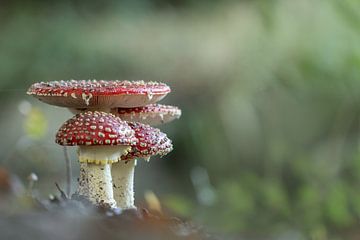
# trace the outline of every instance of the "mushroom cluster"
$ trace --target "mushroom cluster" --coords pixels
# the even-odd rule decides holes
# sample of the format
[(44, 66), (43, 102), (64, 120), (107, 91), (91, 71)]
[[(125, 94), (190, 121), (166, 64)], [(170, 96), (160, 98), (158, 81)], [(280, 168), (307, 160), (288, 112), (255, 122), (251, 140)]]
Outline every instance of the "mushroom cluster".
[(56, 135), (56, 143), (65, 146), (77, 146), (80, 166), (79, 184), (76, 193), (87, 199), (95, 205), (113, 208), (118, 207), (123, 209), (136, 208), (134, 204), (134, 171), (136, 164), (136, 159), (142, 158), (148, 161), (151, 156), (158, 155), (163, 156), (169, 153), (173, 148), (171, 141), (166, 135), (158, 129), (150, 126), (158, 125), (169, 122), (181, 116), (181, 111), (178, 107), (156, 104), (170, 92), (170, 87), (163, 83), (138, 81), (72, 80), (70, 81), (55, 81), (35, 83), (29, 89), (27, 93), (48, 104), (67, 108), (76, 115), (69, 119), (61, 126)]

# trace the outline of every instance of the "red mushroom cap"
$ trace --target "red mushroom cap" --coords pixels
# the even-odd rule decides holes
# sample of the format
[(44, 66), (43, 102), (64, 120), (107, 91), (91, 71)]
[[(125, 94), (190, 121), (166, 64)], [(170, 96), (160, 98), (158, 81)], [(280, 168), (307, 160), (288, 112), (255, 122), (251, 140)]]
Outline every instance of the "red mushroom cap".
[(151, 104), (142, 107), (128, 108), (118, 108), (118, 112), (117, 116), (118, 116), (123, 120), (134, 122), (138, 122), (151, 125), (158, 125), (170, 122), (175, 119), (180, 118), (181, 114), (181, 110), (177, 107), (168, 105), (155, 104)]
[(135, 136), (135, 133), (128, 124), (112, 114), (101, 112), (90, 112), (80, 113), (65, 122), (58, 131), (56, 135), (56, 143), (67, 146), (84, 145), (90, 146), (103, 145), (127, 145), (127, 146), (136, 144), (138, 141)]
[(159, 155), (163, 156), (167, 154), (172, 151), (173, 147), (170, 139), (166, 136), (167, 135), (159, 130), (159, 129), (151, 127), (151, 126), (139, 123), (135, 123), (129, 122), (129, 126), (135, 131), (135, 137), (139, 140), (137, 144), (131, 148), (127, 155), (120, 156), (122, 160), (130, 160), (136, 158), (148, 158), (154, 155)]
[(121, 81), (115, 80), (111, 81), (99, 80), (77, 80), (65, 81), (55, 81), (35, 83), (29, 88), (27, 93), (46, 103), (58, 106), (72, 108), (106, 108), (129, 107), (142, 106), (156, 102), (162, 99), (171, 91), (169, 86), (163, 83), (138, 81)]

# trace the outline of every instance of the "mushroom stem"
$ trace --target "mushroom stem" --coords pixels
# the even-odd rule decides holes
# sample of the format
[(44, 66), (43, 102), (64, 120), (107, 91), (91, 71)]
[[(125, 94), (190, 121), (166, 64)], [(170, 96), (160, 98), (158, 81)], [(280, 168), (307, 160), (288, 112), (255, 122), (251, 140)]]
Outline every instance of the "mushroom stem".
[(125, 209), (136, 208), (134, 204), (134, 172), (136, 164), (136, 160), (131, 160), (127, 161), (120, 161), (114, 164), (112, 169), (114, 193), (114, 197), (117, 203), (118, 207)]
[(113, 183), (111, 173), (111, 164), (118, 161), (119, 156), (127, 153), (129, 146), (112, 146), (79, 146), (78, 152), (80, 165), (80, 173), (78, 194), (83, 196), (96, 205), (104, 206), (112, 208), (116, 208), (116, 203), (113, 196)]
[(92, 190), (88, 191), (87, 198), (93, 203), (97, 205), (110, 207), (111, 208), (116, 208), (116, 203), (113, 196), (113, 185), (111, 173), (111, 164), (107, 163), (103, 165), (94, 164), (89, 162), (86, 167), (87, 176), (86, 181), (87, 179), (88, 188)]
[(71, 194), (71, 188), (72, 170), (71, 163), (67, 150), (66, 146), (64, 146), (63, 149), (65, 159), (66, 171), (66, 193), (69, 198)]
[(88, 190), (87, 177), (87, 163), (80, 163), (80, 173), (78, 182), (79, 184), (78, 188), (76, 193), (79, 195), (83, 196), (87, 198), (88, 196), (89, 188)]

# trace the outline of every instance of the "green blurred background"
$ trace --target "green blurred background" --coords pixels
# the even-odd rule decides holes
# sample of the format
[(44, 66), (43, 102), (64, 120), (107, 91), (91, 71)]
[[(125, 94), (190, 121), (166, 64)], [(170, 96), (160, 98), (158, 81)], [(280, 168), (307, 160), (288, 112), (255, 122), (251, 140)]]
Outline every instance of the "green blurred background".
[[(24, 181), (31, 171), (40, 176), (36, 186), (38, 196), (45, 197), (50, 193), (56, 193), (54, 182), (65, 185), (65, 168), (62, 148), (54, 143), (54, 134), (63, 122), (72, 116), (67, 110), (44, 104), (26, 95), (27, 88), (34, 82), (67, 79), (138, 79), (164, 81), (174, 90), (161, 103), (176, 105), (183, 110), (182, 119), (160, 127), (173, 141), (175, 148), (168, 156), (145, 163), (141, 161), (136, 170), (136, 195), (138, 204), (144, 204), (144, 193), (150, 189), (158, 196), (164, 209), (171, 214), (188, 218), (216, 233), (236, 239), (242, 235), (250, 239), (360, 239), (360, 151), (359, 147), (360, 99), (360, 2), (356, 0), (261, 0), (245, 1), (177, 0), (93, 1), (68, 0), (64, 1), (2, 1), (0, 11), (0, 99), (2, 108), (0, 114), (0, 164)], [(74, 168), (74, 189), (78, 170), (74, 148), (69, 148)]]

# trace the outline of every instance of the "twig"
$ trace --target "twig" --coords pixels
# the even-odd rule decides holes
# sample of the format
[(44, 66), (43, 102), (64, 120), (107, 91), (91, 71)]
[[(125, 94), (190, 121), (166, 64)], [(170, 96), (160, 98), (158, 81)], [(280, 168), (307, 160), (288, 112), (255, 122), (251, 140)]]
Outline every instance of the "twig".
[(66, 170), (66, 193), (68, 197), (70, 197), (71, 191), (71, 185), (72, 173), (72, 169), (70, 159), (67, 150), (68, 149), (64, 146), (63, 148), (65, 160)]
[(56, 181), (55, 184), (57, 188), (61, 195), (62, 199), (67, 200), (65, 199), (69, 199), (68, 198), (64, 192), (60, 187)]

